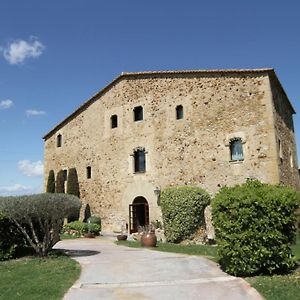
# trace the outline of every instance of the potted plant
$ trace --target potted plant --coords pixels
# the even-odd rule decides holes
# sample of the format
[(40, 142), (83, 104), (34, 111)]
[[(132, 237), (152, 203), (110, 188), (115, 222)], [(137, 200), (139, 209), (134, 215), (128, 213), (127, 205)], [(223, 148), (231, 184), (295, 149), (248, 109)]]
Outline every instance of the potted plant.
[(157, 239), (154, 226), (150, 224), (151, 225), (140, 226), (139, 231), (141, 230), (141, 245), (145, 247), (155, 247), (157, 243)]

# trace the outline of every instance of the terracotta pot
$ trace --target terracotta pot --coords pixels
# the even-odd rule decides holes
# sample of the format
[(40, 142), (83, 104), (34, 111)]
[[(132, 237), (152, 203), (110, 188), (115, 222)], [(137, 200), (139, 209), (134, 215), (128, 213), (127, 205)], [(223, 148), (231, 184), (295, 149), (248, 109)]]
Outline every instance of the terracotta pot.
[(147, 247), (155, 247), (157, 243), (157, 238), (155, 234), (156, 233), (144, 233), (141, 238), (141, 245)]
[(121, 235), (117, 235), (117, 240), (119, 241), (123, 240), (127, 240), (127, 235), (123, 234), (119, 234)]

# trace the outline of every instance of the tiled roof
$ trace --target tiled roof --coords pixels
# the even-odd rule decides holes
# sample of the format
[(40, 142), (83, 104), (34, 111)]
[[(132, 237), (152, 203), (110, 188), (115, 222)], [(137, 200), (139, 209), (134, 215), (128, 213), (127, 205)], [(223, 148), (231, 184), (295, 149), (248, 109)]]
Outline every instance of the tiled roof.
[[(55, 132), (66, 124), (75, 117), (81, 112), (87, 108), (94, 102), (103, 94), (119, 81), (126, 78), (137, 77), (165, 76), (197, 74), (199, 75), (220, 74), (254, 74), (267, 73), (274, 78), (276, 83), (280, 88), (286, 96), (285, 92), (278, 79), (275, 72), (273, 68), (263, 68), (259, 69), (224, 69), (202, 70), (177, 70), (155, 71), (133, 72), (123, 72), (110, 83), (90, 98), (66, 118), (58, 124), (43, 137), (45, 140), (51, 136)], [(295, 112), (290, 102), (289, 103), (294, 113)]]

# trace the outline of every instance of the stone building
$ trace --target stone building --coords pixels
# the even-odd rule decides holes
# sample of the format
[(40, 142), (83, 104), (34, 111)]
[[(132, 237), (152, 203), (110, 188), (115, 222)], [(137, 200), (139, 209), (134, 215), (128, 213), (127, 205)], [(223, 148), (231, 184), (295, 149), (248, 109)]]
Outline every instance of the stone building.
[(45, 185), (50, 170), (58, 171), (76, 167), (78, 174), (82, 202), (90, 205), (92, 213), (101, 216), (104, 230), (115, 230), (124, 222), (130, 227), (130, 231), (135, 231), (138, 225), (162, 218), (159, 203), (159, 192), (167, 186), (192, 185), (200, 186), (214, 195), (220, 187), (244, 182), (249, 178), (256, 178), (267, 183), (288, 185), (299, 189), (299, 179), (293, 122), (294, 110), (273, 69), (255, 69), (248, 70), (167, 71), (157, 72), (123, 73), (81, 106), (44, 136), (45, 144)]

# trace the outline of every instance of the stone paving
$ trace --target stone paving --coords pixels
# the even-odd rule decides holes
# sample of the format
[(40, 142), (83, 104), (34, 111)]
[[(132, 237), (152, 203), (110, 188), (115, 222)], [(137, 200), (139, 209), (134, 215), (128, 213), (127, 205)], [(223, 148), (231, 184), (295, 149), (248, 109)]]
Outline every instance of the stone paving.
[(69, 255), (80, 263), (82, 270), (80, 278), (69, 290), (63, 299), (70, 300), (91, 300), (96, 299), (119, 300), (142, 300), (147, 299), (178, 300), (182, 299), (187, 300), (199, 299), (203, 300), (228, 299), (232, 300), (263, 299), (258, 292), (242, 279), (230, 276), (220, 270), (217, 264), (202, 257), (154, 251), (147, 249), (138, 249), (115, 245), (112, 239), (105, 237), (101, 237), (94, 239), (83, 239), (65, 240), (58, 243), (55, 248), (64, 249)]

